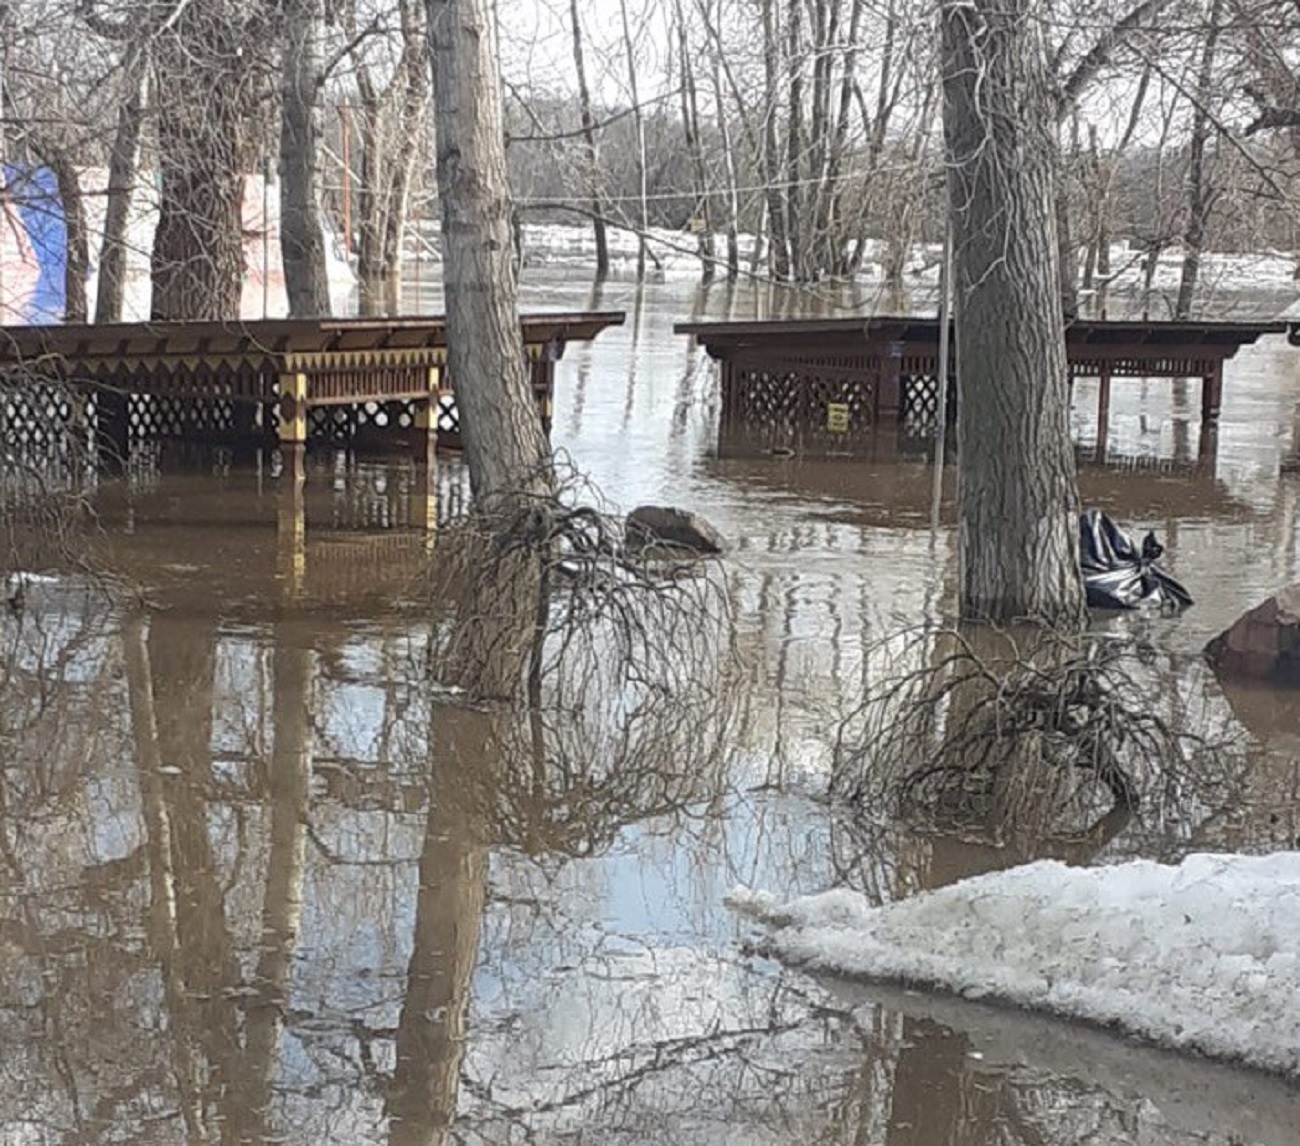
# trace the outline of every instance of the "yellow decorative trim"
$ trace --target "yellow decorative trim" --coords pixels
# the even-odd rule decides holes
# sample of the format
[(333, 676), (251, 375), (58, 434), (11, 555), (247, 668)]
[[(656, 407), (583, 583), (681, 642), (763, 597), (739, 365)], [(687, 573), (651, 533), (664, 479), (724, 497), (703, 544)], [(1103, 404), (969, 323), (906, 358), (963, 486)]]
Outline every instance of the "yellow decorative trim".
[(285, 369), (291, 372), (300, 371), (310, 373), (317, 372), (392, 367), (430, 367), (442, 365), (446, 360), (446, 349), (439, 347), (412, 347), (414, 348), (311, 352), (289, 352), (284, 357)]

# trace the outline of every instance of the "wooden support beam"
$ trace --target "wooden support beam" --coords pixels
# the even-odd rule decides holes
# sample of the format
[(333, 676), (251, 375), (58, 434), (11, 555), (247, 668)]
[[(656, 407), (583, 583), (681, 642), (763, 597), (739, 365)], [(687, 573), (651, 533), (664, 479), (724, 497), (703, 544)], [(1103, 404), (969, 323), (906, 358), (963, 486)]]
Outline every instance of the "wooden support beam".
[(280, 472), (277, 509), (277, 573), (281, 598), (286, 602), (296, 602), (302, 595), (306, 578), (305, 463), (305, 447), (301, 442), (281, 444), (282, 468)]
[(414, 407), (414, 429), (416, 437), (416, 461), (419, 466), (426, 467), (433, 466), (438, 442), (438, 417), (442, 367), (433, 366), (428, 369), (428, 396), (415, 402)]
[(280, 373), (280, 394), (278, 436), (281, 445), (300, 444), (305, 443), (307, 438), (308, 420), (307, 415), (308, 375), (300, 371)]
[(1105, 456), (1108, 446), (1108, 439), (1111, 393), (1111, 372), (1109, 364), (1103, 364), (1099, 373), (1098, 392), (1096, 451), (1099, 460)]
[(1217, 426), (1221, 410), (1223, 385), (1223, 363), (1219, 360), (1202, 378), (1201, 402), (1202, 410), (1202, 434), (1208, 426)]

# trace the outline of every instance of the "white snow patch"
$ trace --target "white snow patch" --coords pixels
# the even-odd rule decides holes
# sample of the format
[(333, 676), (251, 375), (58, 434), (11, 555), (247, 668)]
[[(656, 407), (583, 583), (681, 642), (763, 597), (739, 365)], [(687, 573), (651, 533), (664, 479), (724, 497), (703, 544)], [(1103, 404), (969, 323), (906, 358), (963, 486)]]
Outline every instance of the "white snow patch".
[(728, 902), (775, 928), (764, 945), (774, 956), (811, 969), (933, 986), (973, 998), (994, 998), (1120, 1029), (1153, 1042), (1300, 1077), (1300, 852), (1264, 856), (1192, 855), (1175, 867), (1142, 860), (1105, 868), (1079, 869), (1048, 860), (976, 878), (877, 908), (853, 891), (837, 890), (784, 902), (769, 893), (736, 888)]

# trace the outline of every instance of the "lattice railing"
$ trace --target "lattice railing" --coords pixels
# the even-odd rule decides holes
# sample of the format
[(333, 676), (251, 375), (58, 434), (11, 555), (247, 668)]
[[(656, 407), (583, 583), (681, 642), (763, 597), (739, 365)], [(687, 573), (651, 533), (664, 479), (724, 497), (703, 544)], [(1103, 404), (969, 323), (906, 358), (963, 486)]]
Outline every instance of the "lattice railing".
[(178, 398), (149, 394), (134, 394), (128, 400), (127, 419), (130, 438), (134, 440), (180, 437), (228, 438), (237, 428), (235, 402), (230, 397)]
[(728, 414), (735, 429), (764, 430), (781, 440), (797, 440), (805, 444), (827, 444), (868, 431), (877, 420), (877, 386), (875, 378), (820, 364), (799, 370), (755, 367), (737, 369), (732, 378)]
[[(920, 436), (930, 434), (937, 426), (939, 409), (939, 381), (937, 373), (932, 366), (929, 372), (905, 374), (900, 377), (900, 397), (899, 426), (903, 434), (909, 436)], [(947, 415), (950, 420), (956, 415), (956, 390), (955, 379), (950, 376), (948, 382)]]
[(416, 426), (417, 403), (412, 400), (374, 401), (356, 404), (311, 407), (307, 414), (309, 439), (347, 443), (369, 435), (390, 434), (394, 431), (410, 431)]
[(11, 384), (0, 382), (0, 441), (5, 449), (27, 453), (59, 452), (65, 449), (73, 437), (83, 438), (94, 414), (94, 400), (61, 383), (25, 379)]

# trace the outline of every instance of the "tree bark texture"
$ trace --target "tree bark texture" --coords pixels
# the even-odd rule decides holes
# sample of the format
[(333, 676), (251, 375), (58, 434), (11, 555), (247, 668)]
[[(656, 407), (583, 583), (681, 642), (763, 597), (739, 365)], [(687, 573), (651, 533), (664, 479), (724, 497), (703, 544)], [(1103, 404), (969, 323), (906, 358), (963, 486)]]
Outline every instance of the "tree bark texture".
[(549, 450), (525, 366), (518, 315), (504, 146), (501, 92), (497, 66), (496, 26), (491, 0), (428, 0), (428, 17), (434, 81), (437, 170), (444, 250), (443, 269), (448, 341), (448, 364), (457, 397), (464, 447), (475, 497), (550, 490)]
[(1077, 483), (1068, 423), (1069, 391), (1059, 284), (1053, 169), (1055, 114), (1047, 77), (1041, 6), (1034, 0), (945, 0), (942, 10), (942, 53), (950, 211), (953, 223), (960, 397), (958, 425), (960, 546), (963, 614), (1000, 623), (1022, 618), (1058, 625), (1080, 625), (1086, 613), (1078, 564)]
[(688, 29), (681, 0), (674, 0), (674, 17), (677, 33), (681, 89), (680, 94), (684, 143), (691, 160), (692, 189), (695, 199), (694, 221), (697, 228), (697, 249), (701, 266), (701, 280), (707, 284), (715, 278), (715, 258), (712, 207), (710, 193), (708, 167), (703, 151), (695, 74), (691, 56)]
[(1216, 50), (1220, 33), (1222, 0), (1211, 0), (1208, 16), (1209, 26), (1199, 62), (1186, 183), (1187, 219), (1183, 237), (1184, 254), (1174, 315), (1177, 321), (1191, 318), (1198, 283), (1207, 230), (1216, 195), (1211, 183), (1207, 153), (1212, 127), (1209, 104), (1213, 97)]
[(243, 54), (243, 33), (235, 14), (223, 0), (193, 0), (155, 47), (158, 89), (158, 150), (161, 187), (158, 222), (152, 256), (153, 318), (169, 320), (218, 320), (238, 317), (243, 273), (242, 213), (244, 141), (251, 79)]
[(330, 313), (327, 262), (320, 210), (318, 157), (321, 143), (322, 71), (320, 33), (323, 11), (322, 0), (287, 0), (284, 11), (284, 34), (281, 84), (280, 165), (281, 187), (280, 222), (284, 274), (291, 317), (316, 317)]
[(85, 323), (88, 318), (87, 293), (87, 280), (89, 272), (89, 240), (83, 198), (72, 154), (61, 146), (54, 146), (44, 150), (44, 157), (55, 176), (59, 198), (62, 204), (66, 230), (66, 254), (64, 272), (65, 298), (64, 321), (70, 323)]
[(601, 282), (608, 277), (610, 268), (607, 228), (598, 182), (598, 166), (593, 105), (587, 78), (578, 0), (570, 0), (570, 19), (572, 31), (572, 44), (578, 95), (583, 144), (584, 176), (589, 196), (596, 256), (596, 279)]
[(424, 130), (428, 95), (428, 47), (422, 0), (401, 0), (399, 11), (401, 30), (401, 52), (392, 78), (381, 88), (364, 60), (357, 65), (356, 74), (361, 103), (362, 148), (358, 256), (357, 262), (361, 313), (369, 316), (394, 313), (399, 309), (402, 244), (408, 212), (410, 184), (419, 149), (411, 144)]
[(128, 49), (124, 62), (125, 88), (110, 154), (105, 219), (101, 248), (95, 314), (96, 323), (121, 322), (124, 303), (127, 255), (127, 233), (132, 199), (138, 172), (141, 138), (149, 87), (150, 61), (147, 48), (135, 43)]

